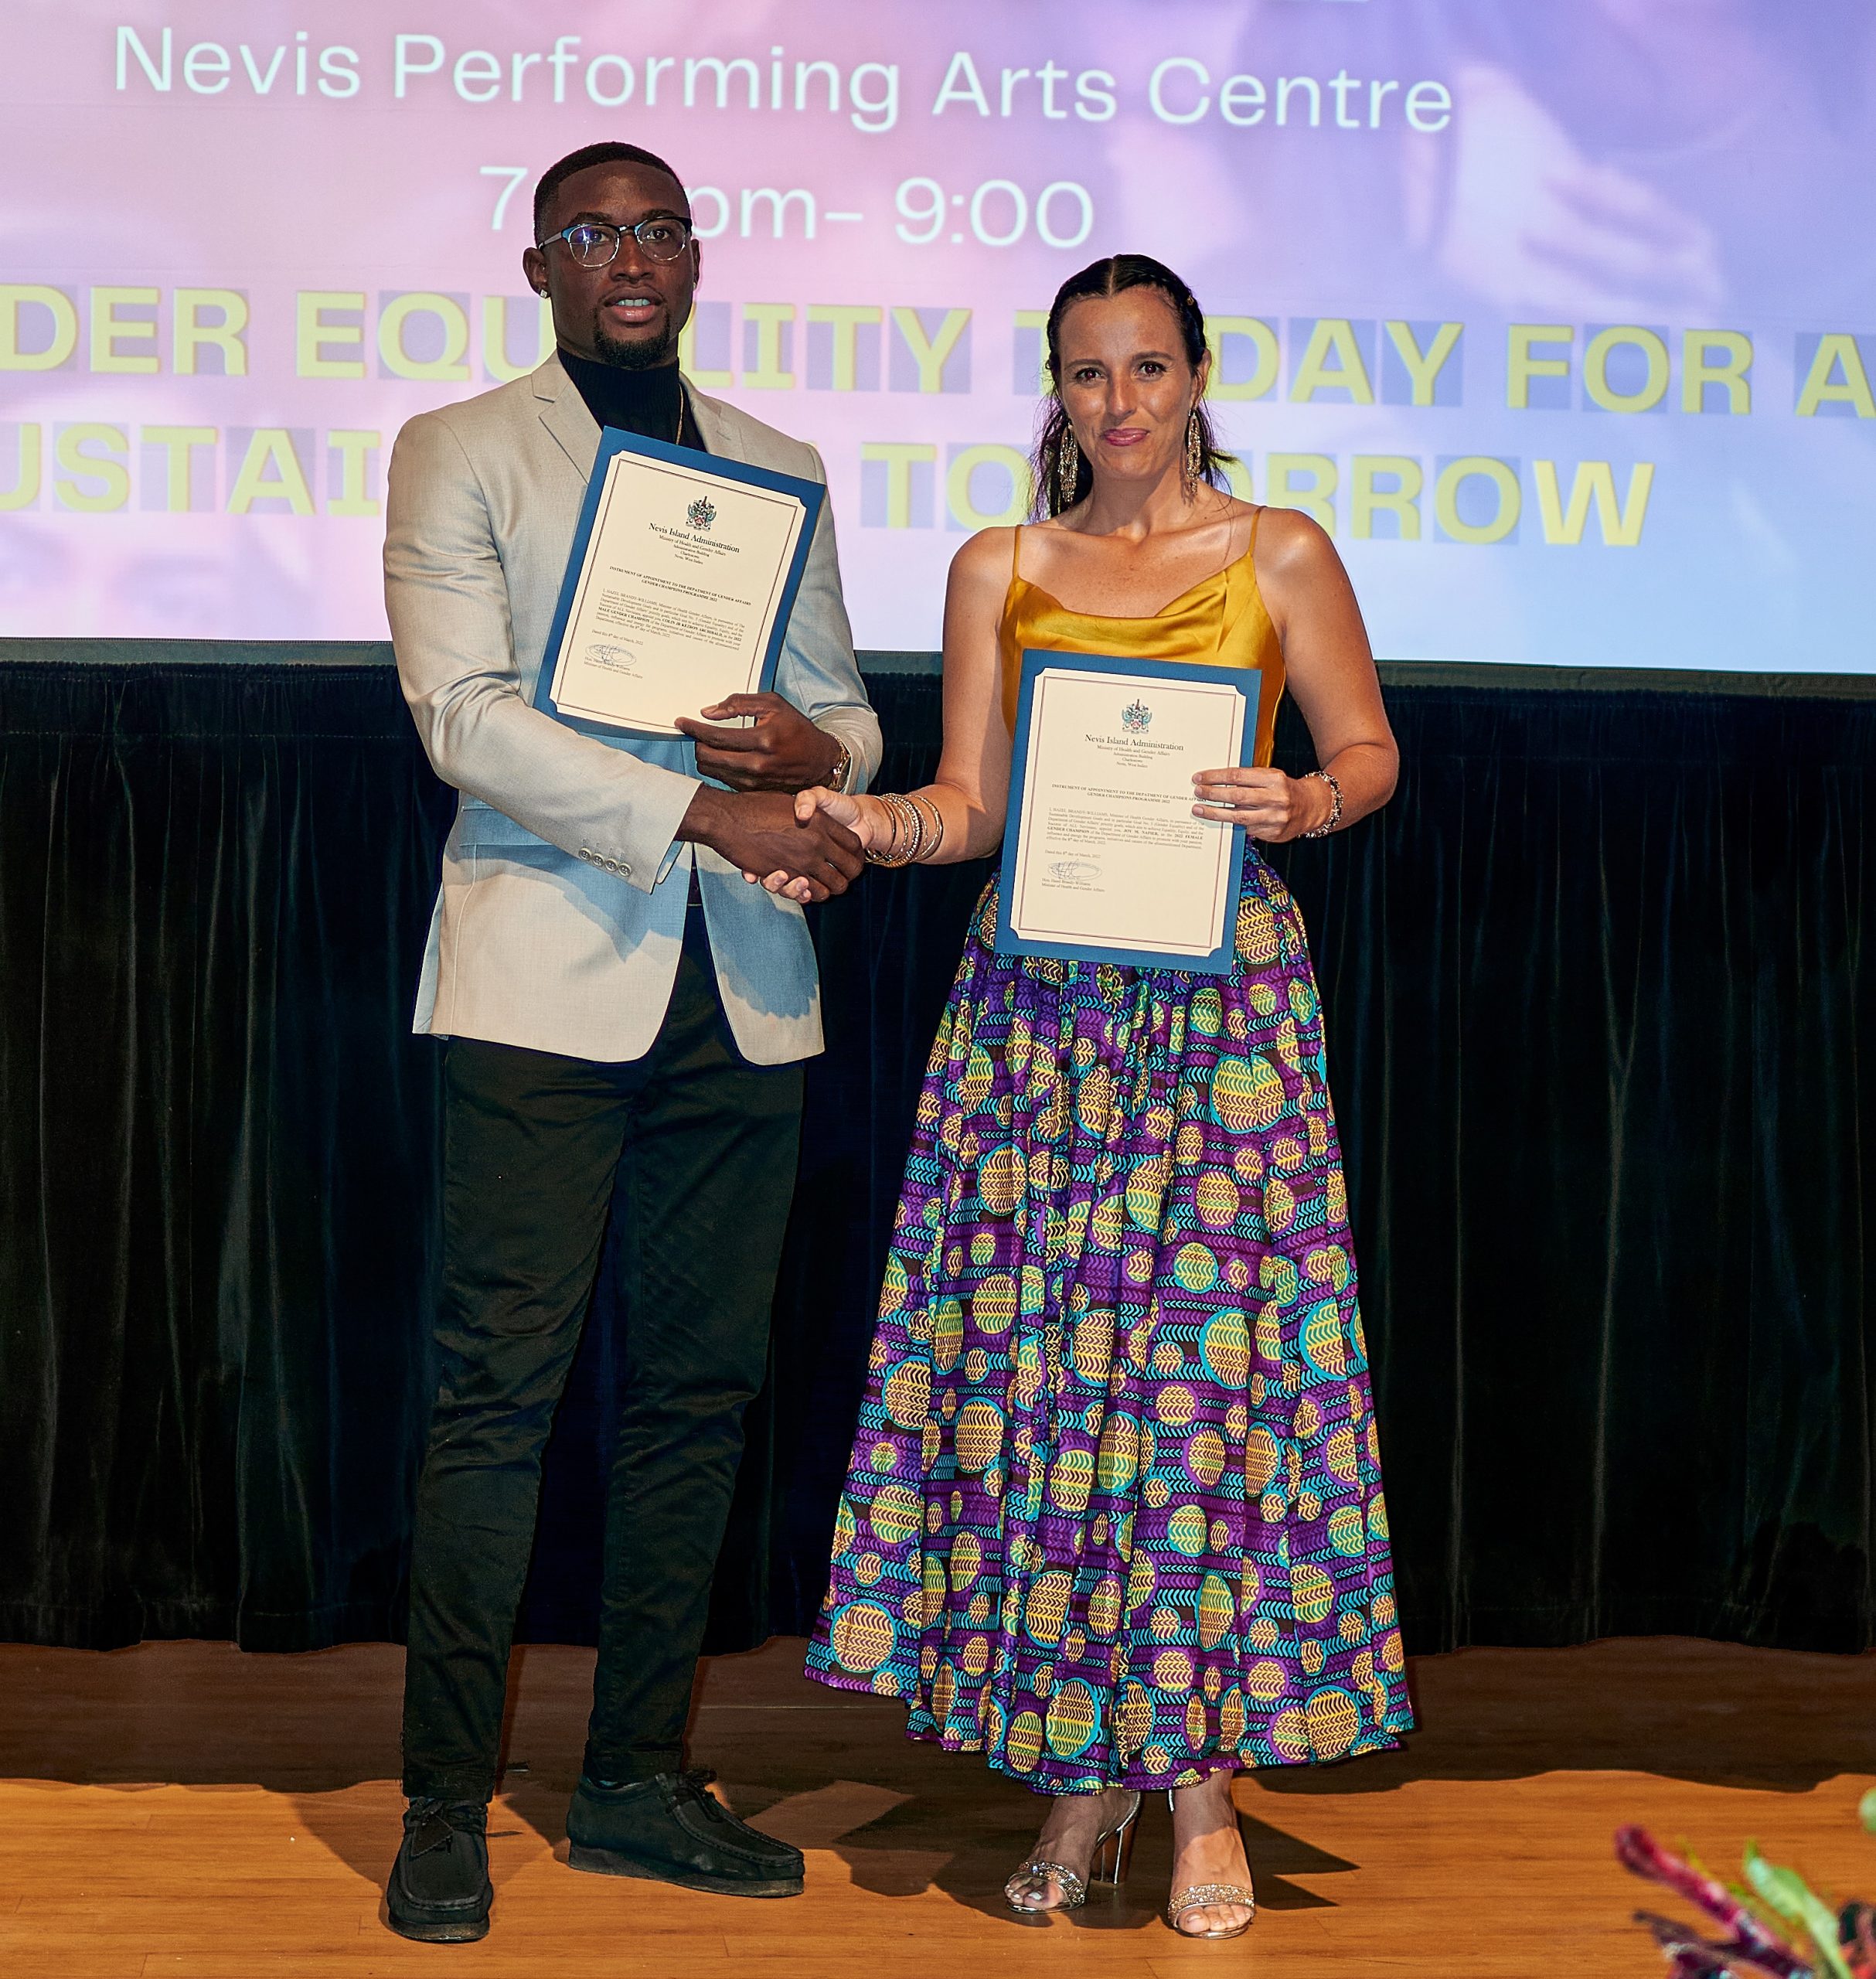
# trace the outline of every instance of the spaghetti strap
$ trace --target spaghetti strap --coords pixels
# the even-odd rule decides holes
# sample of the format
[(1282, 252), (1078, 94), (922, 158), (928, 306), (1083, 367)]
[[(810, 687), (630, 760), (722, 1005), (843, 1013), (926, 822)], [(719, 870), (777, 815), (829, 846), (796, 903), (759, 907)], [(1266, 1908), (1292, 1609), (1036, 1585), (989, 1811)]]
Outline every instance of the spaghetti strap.
[(1257, 505), (1252, 507), (1251, 530), (1245, 551), (1231, 554), (1231, 544), (1236, 536), (1234, 520), (1227, 536), (1226, 560), (1216, 575), (1227, 576), (1238, 564), (1249, 560), (1254, 553), (1258, 525), (1265, 505)]
[(1218, 651), (1222, 651), (1227, 628), (1227, 620), (1237, 574), (1241, 567), (1249, 565), (1251, 583), (1255, 588), (1256, 583), (1254, 555), (1257, 531), (1265, 505), (1257, 505), (1252, 508), (1249, 538), (1244, 551), (1229, 558), (1219, 574), (1224, 580), (1219, 598), (1216, 643)]

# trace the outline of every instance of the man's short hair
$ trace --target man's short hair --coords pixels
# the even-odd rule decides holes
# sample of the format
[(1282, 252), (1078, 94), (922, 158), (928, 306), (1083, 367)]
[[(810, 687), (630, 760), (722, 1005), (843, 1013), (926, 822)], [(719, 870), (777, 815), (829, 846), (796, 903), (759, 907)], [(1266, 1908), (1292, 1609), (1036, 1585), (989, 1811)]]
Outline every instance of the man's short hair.
[(615, 162), (648, 166), (669, 177), (683, 191), (683, 182), (670, 165), (660, 157), (642, 148), (622, 142), (605, 141), (585, 146), (565, 156), (549, 168), (537, 182), (533, 196), (533, 227), (535, 241), (539, 242), (546, 211), (555, 192), (568, 178), (594, 165)]

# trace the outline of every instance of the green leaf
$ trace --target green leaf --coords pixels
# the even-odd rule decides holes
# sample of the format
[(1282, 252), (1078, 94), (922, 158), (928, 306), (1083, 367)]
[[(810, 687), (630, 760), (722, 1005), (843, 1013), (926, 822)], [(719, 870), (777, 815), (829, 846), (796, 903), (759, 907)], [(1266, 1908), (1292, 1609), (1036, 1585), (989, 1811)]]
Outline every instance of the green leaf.
[(1748, 1880), (1763, 1901), (1785, 1921), (1804, 1930), (1816, 1950), (1820, 1970), (1833, 1979), (1854, 1979), (1840, 1950), (1838, 1921), (1834, 1912), (1813, 1894), (1803, 1879), (1794, 1871), (1767, 1862), (1754, 1844), (1748, 1844), (1744, 1866)]

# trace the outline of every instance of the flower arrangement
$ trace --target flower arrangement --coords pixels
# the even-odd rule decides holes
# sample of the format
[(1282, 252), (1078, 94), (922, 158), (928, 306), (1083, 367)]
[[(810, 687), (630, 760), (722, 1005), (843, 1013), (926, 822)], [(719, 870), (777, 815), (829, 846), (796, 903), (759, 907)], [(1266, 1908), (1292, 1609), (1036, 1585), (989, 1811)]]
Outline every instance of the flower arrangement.
[[(1665, 1849), (1639, 1826), (1625, 1826), (1615, 1837), (1617, 1859), (1633, 1874), (1669, 1889), (1694, 1906), (1711, 1923), (1693, 1927), (1651, 1912), (1635, 1913), (1663, 1951), (1674, 1979), (1876, 1979), (1876, 1905), (1853, 1901), (1837, 1909), (1817, 1896), (1796, 1871), (1769, 1862), (1752, 1844), (1744, 1855), (1745, 1887), (1723, 1884), (1694, 1861)], [(1876, 1788), (1860, 1803), (1859, 1815), (1865, 1830), (1876, 1834)], [(1717, 1923), (1725, 1936), (1712, 1939), (1700, 1933)]]

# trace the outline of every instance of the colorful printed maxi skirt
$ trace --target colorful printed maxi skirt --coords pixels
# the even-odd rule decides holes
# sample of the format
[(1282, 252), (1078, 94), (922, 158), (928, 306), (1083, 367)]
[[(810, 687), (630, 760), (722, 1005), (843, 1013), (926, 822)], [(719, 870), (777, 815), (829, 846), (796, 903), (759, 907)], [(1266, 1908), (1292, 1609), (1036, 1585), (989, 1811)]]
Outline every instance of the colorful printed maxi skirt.
[(809, 1654), (810, 1676), (906, 1701), (910, 1735), (983, 1754), (992, 1767), (1047, 1793), (1187, 1784), (1220, 1767), (1310, 1763), (1391, 1747), (1411, 1724), (1347, 1205), (1305, 929), (1287, 889), (1252, 849), (1246, 855), (1234, 967), (1226, 977), (996, 955), (994, 884), (983, 897), (930, 1060), (898, 1211), (852, 1465), (838, 1511), (831, 1584)]

